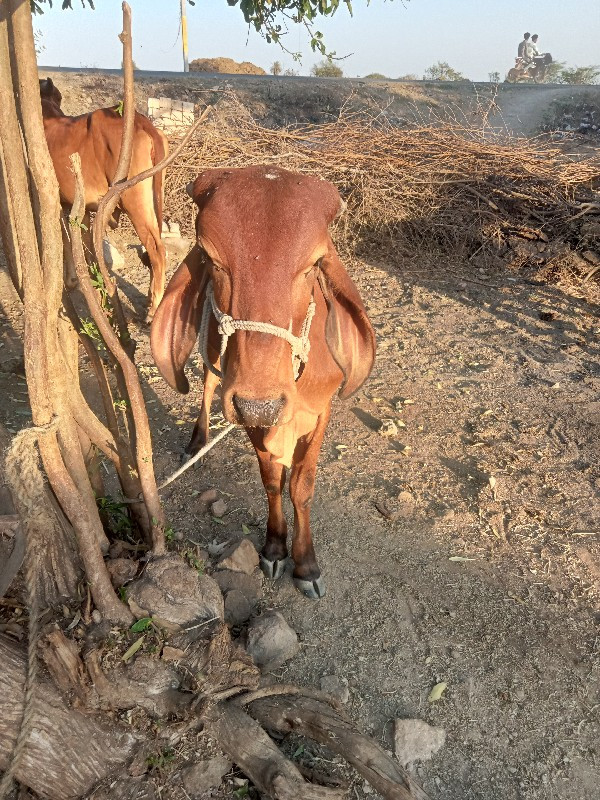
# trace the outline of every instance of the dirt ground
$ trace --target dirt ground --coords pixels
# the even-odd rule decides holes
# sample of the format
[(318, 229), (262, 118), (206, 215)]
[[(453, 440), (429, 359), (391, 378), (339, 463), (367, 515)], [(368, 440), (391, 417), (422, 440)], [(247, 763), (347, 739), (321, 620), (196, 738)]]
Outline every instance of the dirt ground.
[[(476, 263), (440, 258), (349, 263), (378, 335), (378, 356), (371, 379), (351, 401), (336, 403), (323, 447), (312, 518), (316, 548), (329, 593), (320, 602), (309, 601), (295, 591), (289, 573), (267, 591), (262, 607), (279, 609), (301, 637), (302, 651), (276, 675), (283, 681), (318, 686), (322, 676), (334, 674), (350, 682), (349, 713), (390, 750), (392, 720), (416, 717), (447, 730), (446, 744), (430, 761), (415, 766), (414, 774), (434, 800), (596, 800), (600, 783), (600, 320), (597, 307), (559, 287)], [(257, 547), (263, 542), (267, 508), (255, 458), (243, 431), (235, 431), (211, 452), (199, 469), (192, 469), (163, 493), (168, 519), (187, 547), (241, 538), (244, 523)], [(175, 394), (160, 378), (149, 353), (147, 328), (141, 320), (148, 277), (127, 234), (115, 234), (127, 262), (119, 277), (138, 341), (138, 358), (154, 436), (156, 470), (159, 481), (177, 467), (200, 404), (201, 384), (197, 358), (188, 397)], [(19, 310), (3, 273), (0, 356), (0, 420), (14, 431), (28, 422), (25, 386), (19, 374)], [(198, 493), (215, 486), (229, 505), (222, 525), (198, 505)], [(398, 435), (383, 438), (377, 431), (382, 418), (396, 421)], [(428, 703), (430, 689), (441, 680), (449, 685), (441, 700)], [(352, 788), (354, 798), (377, 797), (360, 779)]]

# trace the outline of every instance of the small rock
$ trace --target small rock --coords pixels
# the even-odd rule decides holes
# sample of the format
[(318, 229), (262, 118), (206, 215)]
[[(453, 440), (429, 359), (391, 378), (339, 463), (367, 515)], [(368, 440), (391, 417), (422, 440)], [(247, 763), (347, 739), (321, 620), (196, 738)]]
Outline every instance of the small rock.
[(233, 764), (224, 756), (220, 755), (195, 764), (185, 769), (182, 775), (184, 789), (193, 800), (202, 798), (209, 791), (220, 786), (223, 776), (231, 770)]
[(222, 557), (217, 564), (218, 569), (227, 569), (236, 572), (241, 572), (249, 575), (252, 574), (259, 564), (259, 556), (254, 546), (250, 540), (245, 538), (226, 549)]
[(389, 437), (396, 436), (398, 432), (397, 424), (391, 419), (382, 419), (381, 424), (377, 432), (384, 437)]
[(209, 488), (201, 493), (198, 497), (199, 502), (207, 507), (218, 499), (218, 491), (214, 488)]
[(103, 239), (103, 253), (106, 264), (109, 269), (121, 269), (125, 264), (125, 259), (113, 244), (106, 239)]
[(102, 622), (102, 616), (101, 612), (97, 609), (94, 609), (91, 614), (91, 618), (94, 623), (98, 624)]
[(128, 584), (127, 597), (131, 609), (137, 617), (153, 616), (159, 625), (176, 630), (213, 618), (222, 620), (224, 615), (223, 598), (219, 587), (211, 577), (205, 574), (199, 575), (197, 571), (186, 565), (178, 555), (170, 554), (150, 562), (142, 576)]
[(241, 591), (233, 589), (225, 595), (224, 607), (225, 621), (232, 626), (244, 624), (251, 616), (254, 610), (254, 607)]
[(397, 499), (400, 503), (407, 505), (414, 505), (415, 501), (413, 496), (411, 492), (406, 490), (404, 490), (399, 492)]
[(134, 578), (137, 573), (138, 564), (131, 559), (125, 558), (114, 558), (106, 562), (106, 566), (110, 576), (112, 584), (115, 588), (119, 588)]
[(273, 670), (294, 656), (299, 648), (298, 638), (295, 632), (280, 613), (275, 611), (270, 611), (258, 617), (251, 622), (248, 629), (247, 644), (247, 650), (257, 665), (264, 671)]
[(242, 572), (237, 572), (229, 570), (216, 571), (213, 577), (225, 596), (225, 621), (231, 625), (240, 625), (247, 621), (255, 611), (259, 601), (263, 595), (261, 580), (256, 574), (249, 575)]
[(323, 676), (320, 682), (321, 690), (325, 693), (345, 704), (349, 701), (350, 696), (348, 686), (348, 682), (345, 678), (341, 678), (335, 675), (330, 675), (328, 676)]
[(221, 498), (211, 504), (211, 511), (213, 515), (218, 518), (222, 518), (225, 514), (227, 510), (227, 505), (223, 499)]
[(394, 725), (394, 748), (397, 759), (405, 767), (418, 760), (424, 761), (429, 759), (444, 745), (446, 738), (446, 731), (441, 728), (431, 726), (419, 719), (396, 719)]

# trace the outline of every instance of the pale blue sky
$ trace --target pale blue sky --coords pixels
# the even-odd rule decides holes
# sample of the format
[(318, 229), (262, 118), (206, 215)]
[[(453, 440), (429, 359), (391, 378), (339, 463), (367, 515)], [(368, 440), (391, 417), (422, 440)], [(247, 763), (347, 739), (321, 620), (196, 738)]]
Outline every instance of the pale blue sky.
[[(353, 19), (344, 5), (331, 20), (318, 20), (316, 27), (324, 33), (328, 48), (348, 57), (340, 64), (350, 78), (377, 71), (393, 78), (412, 72), (421, 77), (426, 67), (441, 59), (473, 80), (487, 80), (490, 72), (497, 70), (505, 76), (524, 30), (540, 33), (539, 49), (550, 51), (555, 59), (579, 66), (600, 64), (600, 0), (412, 0), (404, 6), (401, 1), (372, 0), (368, 8), (363, 0), (355, 0)], [(305, 30), (295, 25), (285, 39), (288, 49), (303, 52), (302, 64), (298, 66), (276, 45), (268, 45), (254, 30), (249, 31), (238, 7), (230, 8), (224, 0), (198, 0), (194, 7), (188, 5), (190, 58), (223, 56), (251, 61), (267, 70), (276, 59), (306, 75), (319, 57), (311, 52)], [(121, 53), (117, 35), (120, 30), (121, 0), (95, 0), (96, 11), (85, 10), (75, 1), (73, 11), (60, 11), (60, 2), (56, 0), (55, 7), (33, 21), (42, 32), (45, 49), (39, 63), (56, 66), (120, 67)], [(134, 60), (140, 69), (180, 70), (182, 61), (179, 22), (179, 0), (129, 0), (133, 13)]]

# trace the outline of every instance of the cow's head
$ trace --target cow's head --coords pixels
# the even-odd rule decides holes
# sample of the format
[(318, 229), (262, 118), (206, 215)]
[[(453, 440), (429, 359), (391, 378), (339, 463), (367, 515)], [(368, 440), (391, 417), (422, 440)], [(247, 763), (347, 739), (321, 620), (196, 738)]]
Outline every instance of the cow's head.
[(59, 110), (61, 109), (62, 94), (53, 82), (51, 78), (47, 77), (46, 79), (39, 79), (40, 95), (42, 100), (52, 104)]
[[(211, 281), (217, 307), (234, 319), (269, 323), (299, 335), (313, 292), (324, 291), (328, 309), (326, 332), (329, 349), (344, 374), (343, 397), (358, 389), (370, 371), (374, 355), (374, 337), (358, 293), (338, 258), (327, 228), (342, 207), (337, 188), (324, 180), (262, 165), (243, 169), (216, 169), (203, 172), (188, 189), (199, 209), (196, 225), (197, 245), (172, 278), (152, 325), (151, 340), (153, 355), (162, 374), (172, 386), (184, 392), (190, 388), (182, 370), (197, 338), (207, 284)], [(238, 331), (231, 337), (221, 363), (224, 413), (228, 420), (252, 427), (267, 427), (287, 423), (293, 414), (297, 386), (292, 365), (290, 345), (284, 340), (262, 332)], [(217, 358), (219, 341), (215, 319), (211, 319), (209, 354)]]

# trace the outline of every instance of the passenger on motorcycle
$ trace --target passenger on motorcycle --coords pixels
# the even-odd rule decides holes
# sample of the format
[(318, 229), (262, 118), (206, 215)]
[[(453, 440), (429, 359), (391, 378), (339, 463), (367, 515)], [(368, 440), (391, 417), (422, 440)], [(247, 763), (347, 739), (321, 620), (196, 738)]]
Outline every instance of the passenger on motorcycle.
[(529, 43), (530, 36), (531, 36), (530, 32), (525, 32), (523, 36), (524, 37), (518, 46), (518, 53), (517, 58), (524, 58), (526, 48)]

